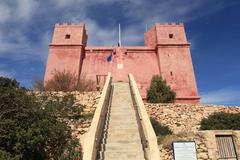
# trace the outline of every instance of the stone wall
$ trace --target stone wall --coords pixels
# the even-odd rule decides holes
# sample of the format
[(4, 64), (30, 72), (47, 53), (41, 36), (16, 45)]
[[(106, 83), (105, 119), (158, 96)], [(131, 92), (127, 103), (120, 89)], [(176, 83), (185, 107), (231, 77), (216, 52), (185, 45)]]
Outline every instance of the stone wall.
[[(144, 103), (150, 117), (152, 117), (162, 124), (167, 126), (175, 133), (166, 137), (159, 143), (160, 155), (162, 160), (172, 160), (173, 158), (172, 141), (195, 141), (196, 145), (197, 153), (198, 160), (206, 160), (215, 159), (218, 155), (216, 149), (217, 149), (216, 145), (214, 147), (209, 145), (209, 142), (213, 143), (213, 140), (216, 144), (215, 136), (215, 131), (199, 131), (200, 126), (200, 122), (202, 119), (207, 117), (215, 112), (221, 112), (221, 111), (229, 113), (240, 113), (240, 107), (233, 107), (209, 105), (205, 105), (175, 104), (156, 104)], [(208, 137), (209, 133), (212, 133), (211, 138)], [(220, 132), (223, 133), (227, 131)], [(240, 141), (240, 139), (237, 140)]]
[(100, 98), (101, 93), (96, 91), (97, 92), (71, 92), (72, 95), (76, 98), (75, 105), (79, 106), (83, 106), (83, 112), (82, 114), (84, 118), (82, 118), (78, 120), (73, 120), (68, 123), (69, 126), (71, 127), (73, 136), (75, 136), (80, 141), (81, 145), (83, 145), (84, 135), (88, 130), (91, 124), (92, 118), (94, 114), (96, 107)]
[(73, 92), (71, 93), (75, 96), (76, 100), (76, 104), (79, 104), (84, 106), (84, 109), (83, 114), (89, 114), (93, 113), (94, 114), (96, 107), (100, 98), (101, 93), (97, 91), (93, 92), (81, 92), (83, 93), (77, 92)]
[(159, 121), (162, 124), (166, 125), (170, 127), (174, 133), (185, 132), (197, 132), (200, 126), (199, 124), (202, 119), (207, 117), (215, 112), (219, 112), (221, 111), (229, 113), (239, 113), (240, 111), (240, 107), (215, 106), (213, 105), (204, 105), (176, 104), (154, 104), (146, 103), (145, 106), (150, 117), (152, 117)]

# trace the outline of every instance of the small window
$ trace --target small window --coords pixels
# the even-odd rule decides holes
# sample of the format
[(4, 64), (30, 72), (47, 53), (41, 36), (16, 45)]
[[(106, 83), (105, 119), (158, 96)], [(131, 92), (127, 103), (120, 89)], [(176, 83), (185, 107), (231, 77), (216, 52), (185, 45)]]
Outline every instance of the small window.
[(70, 34), (66, 34), (65, 37), (65, 39), (70, 39), (71, 35)]
[(169, 34), (169, 38), (173, 38), (173, 34)]

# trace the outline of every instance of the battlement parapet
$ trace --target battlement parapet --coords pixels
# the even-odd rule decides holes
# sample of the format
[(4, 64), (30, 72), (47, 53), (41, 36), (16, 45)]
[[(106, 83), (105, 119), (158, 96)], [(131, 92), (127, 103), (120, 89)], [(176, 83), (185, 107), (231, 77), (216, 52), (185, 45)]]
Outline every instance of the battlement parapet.
[(184, 25), (181, 21), (180, 23), (172, 22), (170, 23), (166, 22), (164, 23), (159, 23), (155, 24), (158, 25), (162, 27), (163, 26), (169, 27), (170, 26), (177, 26), (178, 27), (179, 26), (184, 27)]
[(85, 25), (85, 24), (81, 22), (82, 23), (76, 24), (78, 23), (69, 23), (63, 22), (65, 23), (60, 24), (62, 23), (57, 23), (56, 22), (55, 27), (84, 27)]

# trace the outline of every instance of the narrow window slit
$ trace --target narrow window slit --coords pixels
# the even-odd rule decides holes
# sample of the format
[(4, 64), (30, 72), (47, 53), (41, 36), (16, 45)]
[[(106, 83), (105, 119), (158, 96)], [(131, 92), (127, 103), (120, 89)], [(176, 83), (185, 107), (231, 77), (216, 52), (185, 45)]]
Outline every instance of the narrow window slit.
[(169, 38), (173, 38), (173, 34), (169, 34)]
[(70, 39), (71, 35), (70, 34), (66, 34), (65, 37), (65, 39)]

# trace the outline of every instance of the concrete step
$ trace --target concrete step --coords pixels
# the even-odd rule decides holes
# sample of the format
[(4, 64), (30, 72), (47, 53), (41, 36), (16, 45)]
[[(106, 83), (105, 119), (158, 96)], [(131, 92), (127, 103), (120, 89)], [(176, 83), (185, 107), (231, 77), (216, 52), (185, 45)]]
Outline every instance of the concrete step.
[(114, 135), (108, 135), (107, 138), (107, 142), (124, 142), (131, 143), (141, 141), (140, 137), (135, 135), (136, 134), (131, 135), (127, 134), (127, 135), (118, 136), (118, 134)]
[(117, 131), (118, 133), (125, 132), (127, 133), (125, 134), (132, 132), (139, 132), (137, 128), (113, 128), (109, 129), (108, 127), (108, 133), (115, 132)]
[(126, 121), (128, 118), (135, 118), (135, 114), (134, 113), (124, 112), (120, 113), (116, 112), (112, 112), (110, 115), (110, 119), (114, 117), (118, 118), (116, 117), (120, 116), (120, 118), (125, 118)]
[(110, 151), (105, 151), (104, 155), (104, 159), (107, 160), (144, 160), (144, 156), (142, 152), (141, 151), (137, 151), (136, 153), (136, 151), (132, 152), (128, 151), (117, 151), (119, 152), (112, 151), (114, 152)]
[(114, 149), (119, 148), (123, 149), (124, 151), (124, 149), (128, 150), (132, 148), (136, 148), (136, 149), (140, 148), (141, 149), (142, 148), (141, 143), (142, 142), (137, 142), (129, 143), (125, 144), (127, 143), (116, 143), (112, 142), (105, 145), (106, 148), (108, 148)]
[(110, 115), (109, 121), (110, 119), (111, 121), (114, 120), (127, 121), (136, 121), (136, 117), (132, 115), (126, 117), (119, 114), (114, 114), (116, 115)]
[(117, 150), (119, 152), (129, 152), (134, 153), (135, 151), (135, 153), (140, 151), (142, 150), (141, 146), (131, 145), (126, 146), (118, 145), (106, 145), (105, 147), (105, 151), (106, 150), (109, 152), (113, 152)]
[(130, 111), (134, 111), (134, 108), (132, 108), (124, 106), (120, 106), (118, 107), (111, 107), (111, 112), (115, 111), (119, 112), (117, 111), (125, 111), (123, 112)]
[(138, 126), (136, 123), (132, 122), (110, 122), (108, 126), (108, 128), (137, 128)]
[(140, 138), (135, 138), (130, 140), (122, 139), (118, 139), (114, 138), (116, 139), (112, 138), (107, 138), (106, 143), (106, 144), (111, 143), (121, 143), (119, 144), (124, 143), (129, 143), (127, 144), (133, 143), (137, 143), (135, 142), (140, 141)]
[(113, 121), (109, 121), (109, 125), (112, 126), (110, 125), (116, 126), (114, 125), (123, 126), (127, 126), (136, 125), (138, 124), (134, 121), (130, 121), (126, 120), (122, 121), (118, 120), (111, 120)]
[(110, 109), (109, 120), (107, 132), (105, 136), (106, 140), (106, 143), (103, 148), (105, 148), (104, 155), (104, 160), (144, 160), (144, 154), (141, 142), (140, 134), (139, 133), (135, 110), (134, 111), (129, 85), (128, 83), (113, 83), (114, 88), (112, 96), (111, 108)]
[(109, 125), (108, 131), (119, 130), (124, 130), (133, 129), (134, 131), (134, 128), (137, 133), (138, 131), (137, 125), (120, 126), (112, 125), (111, 125), (110, 127)]
[(111, 130), (111, 132), (109, 132), (108, 131), (107, 136), (111, 135), (120, 134), (118, 135), (129, 134), (135, 134), (136, 133), (136, 129), (126, 129), (128, 130), (122, 129), (118, 129), (114, 130)]

